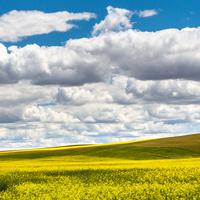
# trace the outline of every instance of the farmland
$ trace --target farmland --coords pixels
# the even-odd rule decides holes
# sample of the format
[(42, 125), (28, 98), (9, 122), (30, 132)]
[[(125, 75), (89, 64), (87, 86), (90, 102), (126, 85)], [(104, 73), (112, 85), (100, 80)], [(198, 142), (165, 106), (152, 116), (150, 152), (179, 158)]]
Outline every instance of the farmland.
[(49, 148), (0, 152), (0, 199), (83, 199), (200, 199), (200, 134), (193, 135), (159, 139), (140, 141), (131, 141), (119, 143), (96, 145), (87, 145)]

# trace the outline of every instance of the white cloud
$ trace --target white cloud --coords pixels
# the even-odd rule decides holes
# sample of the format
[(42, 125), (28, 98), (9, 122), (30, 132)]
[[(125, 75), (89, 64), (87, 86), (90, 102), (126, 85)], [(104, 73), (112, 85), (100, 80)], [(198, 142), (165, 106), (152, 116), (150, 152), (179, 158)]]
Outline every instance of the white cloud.
[(103, 83), (87, 84), (82, 86), (70, 87), (60, 87), (56, 96), (56, 99), (59, 104), (66, 105), (82, 105), (92, 103), (104, 103), (108, 104), (115, 103), (123, 105), (133, 104), (154, 103), (161, 103), (182, 105), (191, 104), (200, 104), (200, 83), (196, 81), (182, 80), (178, 79), (176, 80), (144, 81), (126, 77), (127, 76), (118, 76), (111, 79), (111, 83)]
[(38, 106), (28, 106), (24, 109), (23, 114), (23, 116), (22, 117), (24, 121), (32, 121), (49, 122), (53, 123), (54, 122), (60, 122), (75, 123), (80, 121), (69, 114), (68, 113), (60, 112), (57, 111), (47, 107), (47, 108), (42, 107)]
[(20, 11), (14, 10), (0, 16), (0, 41), (6, 41), (15, 42), (25, 37), (36, 35), (45, 34), (55, 31), (62, 32), (68, 31), (75, 26), (70, 22), (77, 20), (88, 20), (95, 17), (96, 16), (92, 13), (70, 13), (65, 11), (59, 12), (49, 13), (45, 13), (41, 11), (34, 10), (30, 11)]
[(0, 83), (15, 83), (24, 80), (29, 81), (34, 84), (45, 85), (55, 84), (76, 85), (81, 85), (85, 83), (100, 82), (104, 82), (109, 81), (114, 74), (128, 75), (137, 79), (146, 80), (180, 79), (195, 80), (199, 80), (200, 74), (200, 70), (199, 66), (200, 62), (200, 43), (199, 39), (200, 35), (200, 28), (187, 28), (182, 30), (174, 29), (170, 29), (153, 32), (144, 32), (131, 30), (115, 33), (113, 32), (104, 34), (98, 37), (69, 40), (65, 46), (55, 47), (41, 47), (37, 45), (28, 45), (22, 48), (14, 47), (10, 47), (7, 53), (5, 47), (1, 45), (0, 54), (3, 58), (0, 62)]
[(178, 79), (176, 78), (195, 80), (199, 80), (200, 70), (199, 66), (200, 60), (199, 38), (200, 34), (200, 28), (186, 28), (181, 30), (175, 29), (169, 29), (153, 32), (144, 32), (132, 30), (128, 30), (124, 32), (113, 33), (108, 33), (95, 38), (76, 40), (72, 40), (67, 43), (68, 47), (75, 49), (73, 50), (86, 51), (89, 55), (91, 54), (101, 62), (106, 61), (106, 63), (111, 65), (106, 67), (110, 69), (114, 67), (116, 73), (125, 73), (138, 79), (147, 80)]
[(0, 65), (0, 83), (15, 83), (24, 80), (29, 81), (35, 84), (45, 85), (52, 84), (78, 85), (89, 82), (97, 82), (101, 81), (107, 76), (105, 73), (107, 66), (105, 66), (106, 62), (100, 63), (98, 59), (85, 51), (78, 51), (74, 50), (67, 46), (63, 47), (41, 47), (35, 44), (36, 45), (28, 45), (22, 48), (18, 48), (13, 46), (9, 48), (10, 52), (5, 54), (5, 48), (0, 54), (3, 54), (5, 58)]
[(127, 84), (126, 91), (127, 93), (131, 93), (134, 97), (134, 98), (142, 100), (144, 102), (150, 103), (155, 102), (165, 103), (170, 104), (196, 104), (200, 103), (200, 82), (184, 80), (178, 80), (180, 79), (172, 80), (150, 81), (144, 81), (133, 79), (128, 79)]
[(158, 14), (158, 11), (154, 9), (150, 9), (152, 10), (143, 10), (138, 12), (138, 16), (142, 18), (146, 18), (154, 16)]
[[(16, 148), (48, 146), (82, 143), (96, 143), (118, 141), (136, 138), (157, 137), (166, 136), (183, 133), (194, 132), (200, 128), (199, 119), (200, 107), (189, 105), (187, 105), (185, 109), (181, 106), (167, 106), (151, 105), (154, 112), (154, 114), (150, 113), (148, 107), (136, 105), (127, 106), (113, 105), (98, 105), (87, 105), (79, 107), (73, 107), (58, 108), (50, 112), (49, 109), (42, 109), (40, 113), (41, 117), (34, 119), (35, 111), (29, 112), (29, 115), (33, 121), (28, 123), (25, 121), (20, 123), (2, 124), (0, 130), (0, 140), (1, 148), (7, 148), (9, 143), (10, 144), (9, 148)], [(62, 120), (58, 120), (61, 115), (57, 116), (59, 109), (64, 113), (70, 110), (70, 116), (79, 116), (80, 122), (73, 123), (72, 121)], [(184, 122), (190, 114), (194, 116)], [(51, 119), (53, 113), (54, 118)], [(54, 113), (57, 117), (55, 119)]]
[(14, 106), (19, 107), (34, 103), (35, 104), (50, 104), (54, 102), (55, 101), (55, 97), (57, 93), (57, 87), (55, 86), (49, 87), (45, 87), (33, 85), (30, 85), (26, 83), (19, 83), (21, 84), (17, 84), (3, 85), (5, 84), (0, 85), (0, 108), (3, 107), (8, 107), (12, 108)]
[(108, 15), (105, 17), (106, 18), (99, 23), (94, 26), (92, 34), (95, 35), (96, 35), (112, 31), (123, 31), (132, 28), (132, 24), (130, 21), (131, 18), (133, 14), (134, 13), (126, 9), (116, 8), (109, 6), (107, 8)]
[(37, 123), (30, 125), (26, 123), (27, 124), (19, 124), (21, 125), (16, 124), (10, 129), (6, 127), (2, 128), (1, 126), (0, 131), (0, 140), (1, 150), (16, 149), (26, 148), (47, 147), (67, 145), (74, 144), (84, 144), (95, 143), (94, 139), (92, 137), (83, 135), (75, 131), (73, 131), (62, 128), (60, 124), (49, 124), (51, 123), (45, 124)]
[(57, 101), (62, 104), (69, 104), (81, 105), (89, 103), (93, 103), (104, 102), (109, 103), (113, 102), (113, 99), (111, 95), (108, 90), (107, 91), (106, 85), (98, 84), (94, 84), (96, 85), (89, 85), (82, 87), (73, 87), (59, 88), (57, 96)]
[[(169, 29), (153, 32), (144, 32), (131, 29), (130, 17), (132, 13), (124, 9), (108, 7), (109, 14), (103, 21), (96, 25), (97, 32), (94, 37), (68, 40), (64, 46), (56, 46), (46, 47), (33, 44), (21, 48), (16, 46), (6, 48), (2, 43), (0, 46), (0, 147), (5, 149), (9, 144), (9, 148), (14, 148), (48, 146), (81, 143), (93, 143), (108, 142), (138, 138), (165, 136), (183, 133), (199, 132), (200, 126), (200, 78), (200, 40), (200, 28)], [(111, 21), (116, 14), (118, 21)]]

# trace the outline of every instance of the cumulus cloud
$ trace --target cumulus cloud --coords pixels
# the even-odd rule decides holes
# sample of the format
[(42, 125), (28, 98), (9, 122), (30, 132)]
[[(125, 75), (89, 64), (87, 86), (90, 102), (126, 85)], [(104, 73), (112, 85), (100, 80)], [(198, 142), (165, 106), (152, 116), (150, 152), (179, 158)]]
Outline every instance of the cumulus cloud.
[(143, 102), (150, 103), (154, 102), (172, 104), (183, 104), (181, 105), (190, 104), (199, 104), (200, 102), (200, 83), (195, 81), (177, 80), (173, 80), (151, 81), (142, 81), (134, 79), (129, 79), (127, 82), (126, 92), (131, 93), (134, 97), (143, 101)]
[(55, 86), (49, 87), (45, 87), (33, 85), (25, 84), (26, 83), (21, 83), (19, 84), (11, 84), (3, 85), (5, 84), (0, 85), (0, 108), (9, 107), (10, 109), (14, 106), (19, 107), (24, 106), (28, 104), (33, 104), (44, 105), (53, 103), (55, 101), (55, 97), (57, 93), (57, 87)]
[(16, 149), (29, 148), (44, 147), (44, 146), (48, 147), (57, 146), (61, 146), (73, 144), (84, 144), (95, 143), (94, 139), (91, 137), (82, 135), (75, 131), (68, 130), (64, 128), (59, 124), (49, 124), (51, 123), (45, 124), (37, 123), (33, 124), (29, 124), (25, 123), (27, 124), (14, 124), (11, 128), (5, 127), (1, 127), (0, 130), (0, 138), (1, 150)]
[(123, 31), (132, 28), (132, 24), (130, 20), (133, 14), (133, 12), (126, 9), (119, 8), (115, 8), (111, 6), (108, 6), (107, 9), (108, 14), (105, 18), (104, 20), (103, 20), (99, 23), (94, 26), (92, 34), (95, 35), (96, 35), (112, 31)]
[(97, 37), (69, 40), (65, 46), (55, 47), (41, 47), (37, 45), (28, 45), (22, 48), (14, 47), (10, 47), (8, 52), (2, 44), (0, 50), (0, 54), (2, 58), (0, 62), (0, 80), (1, 84), (6, 83), (16, 83), (23, 80), (29, 81), (34, 84), (47, 85), (52, 84), (81, 85), (85, 83), (100, 82), (110, 81), (112, 74), (125, 74), (137, 79), (146, 80), (181, 79), (193, 80), (198, 81), (200, 76), (200, 70), (199, 66), (200, 62), (199, 49), (200, 43), (199, 39), (200, 35), (200, 28), (186, 28), (181, 30), (175, 29), (170, 29), (153, 32), (143, 32), (132, 30), (128, 30), (124, 32), (113, 33), (107, 33)]
[(89, 85), (82, 87), (73, 87), (59, 88), (57, 95), (57, 102), (61, 104), (69, 104), (81, 105), (89, 103), (96, 103), (100, 102), (101, 103), (105, 102), (106, 103), (113, 102), (113, 99), (111, 95), (106, 87), (106, 85), (96, 84), (94, 85)]
[[(5, 58), (2, 63), (0, 70), (1, 83), (15, 83), (21, 80), (29, 80), (34, 83), (37, 84), (79, 84), (79, 82), (86, 81), (87, 77), (89, 81), (89, 78), (86, 71), (86, 73), (83, 72), (89, 67), (86, 62), (85, 68), (84, 66), (84, 62), (81, 58), (81, 54), (77, 54), (77, 53), (71, 50), (64, 47), (41, 47), (37, 45), (28, 45), (23, 48), (11, 47), (10, 52), (6, 56), (4, 50), (2, 54), (3, 54)], [(78, 67), (80, 66), (82, 60), (82, 68)]]
[(182, 105), (191, 104), (200, 104), (200, 83), (196, 81), (180, 80), (181, 79), (173, 80), (149, 81), (143, 81), (132, 78), (129, 78), (125, 76), (118, 76), (113, 78), (112, 77), (112, 82), (108, 84), (103, 83), (89, 84), (81, 86), (73, 87), (60, 87), (57, 92), (56, 99), (57, 103), (64, 105), (82, 105), (92, 103), (103, 103), (110, 104), (115, 103), (123, 105), (135, 104), (152, 103), (180, 104)]
[(4, 47), (1, 53), (5, 59), (3, 59), (0, 68), (0, 83), (16, 83), (22, 80), (29, 81), (34, 84), (44, 85), (55, 84), (78, 85), (88, 82), (98, 82), (103, 80), (104, 76), (106, 76), (104, 72), (106, 69), (105, 63), (101, 63), (94, 57), (86, 52), (82, 51), (82, 52), (74, 50), (69, 47), (41, 47), (37, 45), (28, 45), (22, 48), (14, 47), (14, 46), (9, 48), (10, 53), (4, 53)]
[(150, 9), (152, 10), (143, 10), (138, 12), (138, 16), (142, 18), (146, 18), (154, 16), (158, 14), (158, 11), (154, 9)]
[[(144, 32), (132, 29), (131, 16), (132, 12), (124, 9), (108, 7), (108, 16), (93, 28), (94, 35), (90, 38), (72, 39), (62, 46), (53, 46), (47, 47), (34, 44), (23, 47), (12, 46), (7, 48), (1, 43), (0, 45), (0, 146), (5, 149), (8, 145), (13, 148), (49, 146), (80, 143), (96, 143), (118, 141), (136, 138), (156, 137), (197, 132), (200, 128), (200, 78), (200, 28), (169, 29), (152, 32)], [(113, 21), (113, 15), (118, 19)]]
[(199, 80), (199, 75), (200, 71), (199, 64), (200, 60), (199, 53), (199, 42), (200, 28), (186, 28), (181, 30), (175, 29), (169, 29), (153, 32), (144, 32), (132, 30), (128, 30), (124, 32), (113, 33), (108, 33), (94, 38), (69, 41), (68, 45), (72, 48), (86, 51), (99, 58), (99, 62), (105, 60), (110, 62), (110, 69), (113, 65), (118, 73), (125, 73), (130, 76), (143, 80), (153, 80), (172, 79), (183, 78), (181, 79)]
[[(73, 123), (69, 121), (50, 121), (45, 119), (51, 119), (45, 117), (43, 121), (40, 122), (41, 118), (30, 122), (25, 121), (20, 123), (2, 124), (0, 130), (0, 140), (1, 148), (7, 148), (6, 144), (11, 144), (10, 148), (36, 147), (45, 146), (50, 146), (70, 144), (81, 143), (96, 143), (118, 141), (136, 138), (142, 138), (155, 137), (168, 136), (175, 133), (177, 134), (183, 133), (194, 132), (200, 127), (199, 122), (199, 115), (200, 107), (188, 105), (186, 109), (180, 108), (183, 106), (166, 106), (168, 105), (161, 106), (152, 104), (151, 113), (148, 105), (147, 107), (138, 105), (126, 106), (126, 107), (118, 105), (86, 105), (79, 107), (71, 107), (59, 108), (64, 113), (70, 109), (70, 113), (80, 118), (80, 122)], [(193, 117), (184, 122), (182, 121), (192, 113)], [(42, 109), (42, 112), (46, 111), (49, 115), (48, 109)], [(53, 114), (58, 113), (59, 107), (58, 110), (54, 110)], [(29, 116), (36, 116), (33, 111), (33, 115), (30, 112)]]
[(63, 122), (72, 123), (79, 122), (79, 120), (74, 118), (74, 117), (67, 113), (57, 111), (47, 107), (47, 108), (42, 107), (38, 106), (28, 106), (24, 109), (23, 114), (23, 116), (22, 117), (24, 121), (29, 121), (34, 122), (32, 121), (47, 122), (52, 122), (50, 123), (57, 122)]
[(71, 23), (72, 21), (79, 20), (88, 20), (95, 17), (95, 14), (91, 13), (84, 12), (82, 13), (70, 13), (65, 11), (59, 12), (49, 13), (45, 13), (41, 11), (34, 10), (30, 11), (20, 11), (14, 10), (0, 16), (0, 41), (7, 41), (14, 42), (18, 41), (24, 37), (32, 36), (35, 35), (46, 34), (54, 31), (63, 32), (67, 31), (74, 27), (75, 25)]

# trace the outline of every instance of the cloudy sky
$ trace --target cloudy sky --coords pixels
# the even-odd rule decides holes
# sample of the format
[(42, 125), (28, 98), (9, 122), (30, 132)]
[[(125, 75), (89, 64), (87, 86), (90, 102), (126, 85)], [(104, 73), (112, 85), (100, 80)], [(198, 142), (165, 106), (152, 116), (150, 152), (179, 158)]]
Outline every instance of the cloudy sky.
[(79, 0), (68, 1), (62, 0), (53, 1), (25, 0), (0, 0), (0, 150), (26, 148), (54, 146), (85, 143), (101, 143), (143, 138), (160, 137), (200, 132), (200, 35), (199, 10), (200, 4), (199, 0), (192, 0), (188, 1), (176, 0), (170, 3), (166, 0), (161, 1), (155, 0), (107, 0), (97, 1), (87, 0), (83, 1)]

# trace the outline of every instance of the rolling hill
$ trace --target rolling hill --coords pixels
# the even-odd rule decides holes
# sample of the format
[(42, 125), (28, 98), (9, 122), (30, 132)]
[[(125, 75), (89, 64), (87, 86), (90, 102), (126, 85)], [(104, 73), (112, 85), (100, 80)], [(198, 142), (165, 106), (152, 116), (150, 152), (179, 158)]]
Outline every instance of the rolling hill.
[(130, 141), (118, 143), (93, 145), (68, 146), (64, 147), (45, 148), (28, 150), (10, 151), (0, 152), (0, 199), (5, 200), (12, 199), (16, 200), (33, 199), (71, 199), (75, 200), (84, 199), (153, 199), (200, 199), (200, 134), (194, 134), (194, 135), (157, 139), (138, 141)]
[(150, 160), (161, 159), (184, 158), (191, 158), (200, 157), (200, 134), (195, 134), (183, 136), (173, 137), (157, 139), (138, 141), (131, 141), (119, 143), (92, 145), (69, 146), (63, 147), (47, 148), (27, 150), (11, 151), (0, 152), (0, 161), (16, 160), (37, 159), (47, 159), (51, 157), (57, 157), (68, 158), (72, 157), (74, 158), (78, 157), (97, 158), (101, 159), (106, 158), (110, 158), (132, 160)]

